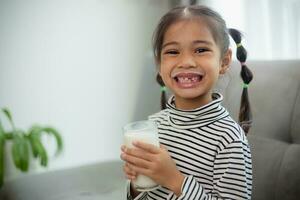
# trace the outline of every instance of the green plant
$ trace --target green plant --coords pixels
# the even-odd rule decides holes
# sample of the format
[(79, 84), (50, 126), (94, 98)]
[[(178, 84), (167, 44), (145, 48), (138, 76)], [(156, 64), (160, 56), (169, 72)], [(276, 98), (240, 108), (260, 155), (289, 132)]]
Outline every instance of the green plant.
[(23, 172), (27, 172), (29, 167), (30, 157), (30, 147), (33, 154), (33, 158), (38, 159), (42, 167), (46, 167), (48, 164), (48, 157), (47, 152), (41, 140), (42, 134), (49, 134), (55, 137), (57, 146), (56, 155), (57, 155), (62, 151), (63, 147), (62, 139), (60, 134), (57, 130), (52, 127), (46, 126), (34, 125), (27, 131), (22, 130), (17, 128), (14, 123), (10, 112), (7, 108), (3, 108), (0, 110), (8, 120), (11, 126), (11, 130), (6, 132), (3, 125), (0, 119), (0, 189), (3, 185), (4, 181), (4, 171), (5, 173), (4, 164), (5, 158), (4, 160), (5, 144), (9, 139), (12, 143), (11, 151), (14, 163), (17, 169), (21, 170)]

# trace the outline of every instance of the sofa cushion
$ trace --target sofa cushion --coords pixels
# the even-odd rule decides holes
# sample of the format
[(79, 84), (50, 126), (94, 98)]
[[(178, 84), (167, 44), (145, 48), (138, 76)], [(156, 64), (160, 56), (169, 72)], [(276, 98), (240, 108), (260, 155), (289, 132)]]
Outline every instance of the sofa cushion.
[(276, 182), (276, 186), (274, 191), (276, 195), (275, 199), (286, 200), (299, 200), (300, 198), (300, 161), (299, 163), (300, 155), (300, 145), (298, 144), (290, 144), (286, 150), (283, 158), (281, 161), (281, 165), (277, 181)]
[[(291, 135), (292, 143), (295, 143), (300, 144), (300, 80), (298, 83), (298, 95), (295, 104), (291, 126)], [(299, 80), (300, 78), (300, 73), (299, 75)], [(300, 65), (297, 67), (300, 68)]]
[(281, 170), (282, 162), (285, 156), (285, 153), (289, 146), (287, 143), (279, 141), (272, 139), (259, 137), (254, 135), (249, 135), (248, 138), (250, 145), (251, 143), (251, 148), (253, 168), (253, 192), (252, 199), (257, 200), (275, 200), (275, 193), (277, 185), (278, 185), (279, 173)]

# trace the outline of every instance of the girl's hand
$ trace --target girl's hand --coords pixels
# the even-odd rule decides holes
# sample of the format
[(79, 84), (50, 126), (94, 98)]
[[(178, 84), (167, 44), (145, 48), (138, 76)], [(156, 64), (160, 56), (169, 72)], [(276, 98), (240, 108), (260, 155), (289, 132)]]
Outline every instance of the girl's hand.
[(122, 145), (122, 152), (121, 157), (126, 163), (124, 167), (125, 172), (127, 177), (132, 180), (136, 178), (137, 174), (141, 174), (145, 175), (149, 177), (162, 186), (166, 187), (174, 192), (178, 196), (181, 192), (181, 186), (185, 177), (181, 173), (177, 168), (174, 161), (173, 161), (165, 147), (161, 145), (160, 148), (153, 145), (137, 141), (134, 141), (133, 144), (136, 148), (128, 148)]

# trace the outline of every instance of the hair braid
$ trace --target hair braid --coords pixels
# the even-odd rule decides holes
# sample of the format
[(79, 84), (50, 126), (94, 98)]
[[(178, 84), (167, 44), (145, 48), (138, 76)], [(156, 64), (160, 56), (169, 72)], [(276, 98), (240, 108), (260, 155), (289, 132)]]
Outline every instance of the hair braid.
[(161, 87), (161, 108), (162, 110), (166, 108), (166, 96), (165, 85), (160, 75), (159, 76), (159, 72), (156, 77), (156, 80)]
[(249, 99), (248, 90), (248, 85), (252, 80), (253, 79), (253, 75), (249, 68), (247, 67), (245, 63), (247, 58), (247, 53), (246, 49), (242, 46), (241, 42), (242, 38), (242, 35), (238, 30), (234, 29), (229, 29), (229, 33), (235, 42), (237, 46), (236, 56), (239, 61), (241, 64), (241, 72), (240, 74), (244, 84), (241, 98), (241, 102), (239, 116), (239, 122), (245, 133), (246, 134), (248, 133), (250, 128), (252, 125), (252, 113)]

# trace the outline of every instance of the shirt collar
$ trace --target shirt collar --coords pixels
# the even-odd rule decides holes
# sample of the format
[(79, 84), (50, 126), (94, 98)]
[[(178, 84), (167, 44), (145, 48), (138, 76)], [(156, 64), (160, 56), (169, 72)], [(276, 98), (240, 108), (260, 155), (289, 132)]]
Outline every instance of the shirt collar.
[(212, 95), (213, 101), (205, 105), (195, 109), (189, 110), (182, 110), (175, 107), (175, 97), (173, 96), (168, 100), (167, 104), (168, 118), (169, 122), (173, 127), (181, 129), (185, 129), (198, 128), (209, 124), (215, 121), (225, 117), (229, 115), (227, 111), (221, 104), (223, 97), (220, 93), (213, 93)]

